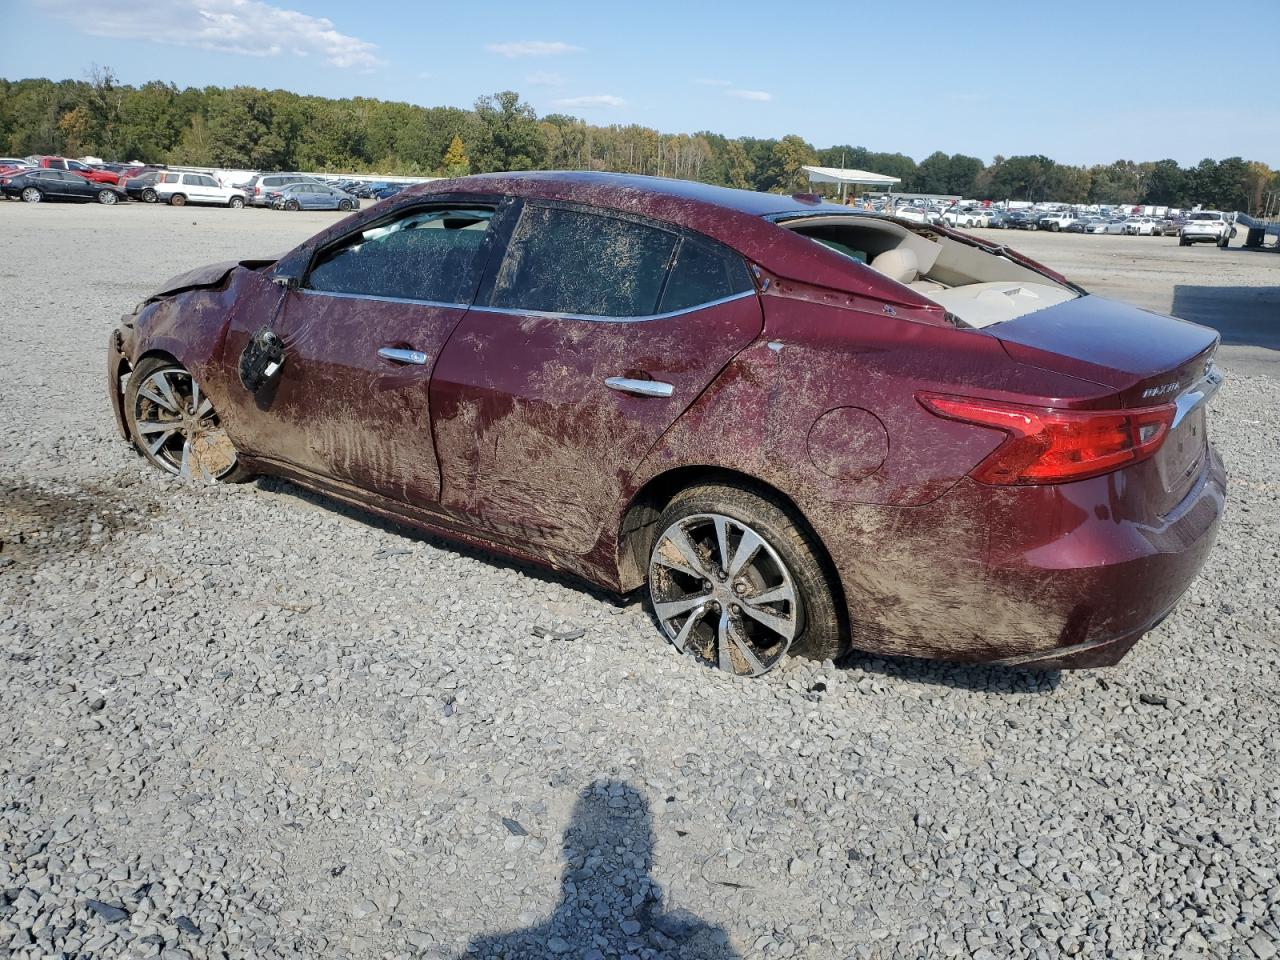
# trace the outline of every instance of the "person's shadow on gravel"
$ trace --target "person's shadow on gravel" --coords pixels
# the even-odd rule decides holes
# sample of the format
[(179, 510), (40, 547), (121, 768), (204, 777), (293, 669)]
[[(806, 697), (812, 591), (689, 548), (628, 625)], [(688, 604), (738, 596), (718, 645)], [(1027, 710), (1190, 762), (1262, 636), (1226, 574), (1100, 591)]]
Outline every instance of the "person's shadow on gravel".
[(725, 931), (683, 910), (663, 912), (661, 887), (650, 877), (654, 843), (648, 803), (640, 793), (624, 782), (601, 780), (582, 790), (563, 838), (564, 867), (561, 900), (548, 919), (537, 926), (474, 939), (458, 960), (543, 960), (550, 957), (589, 960), (644, 955), (678, 960), (740, 960)]

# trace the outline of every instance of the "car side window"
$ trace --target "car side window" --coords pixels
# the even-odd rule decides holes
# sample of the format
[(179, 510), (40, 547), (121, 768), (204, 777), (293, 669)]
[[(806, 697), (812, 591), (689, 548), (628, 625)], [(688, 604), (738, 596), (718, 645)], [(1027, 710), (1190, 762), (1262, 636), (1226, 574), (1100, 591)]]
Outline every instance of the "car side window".
[(206, 175), (202, 175), (197, 178), (199, 185), (209, 187), (217, 187), (217, 182), (213, 177)]
[(665, 314), (720, 300), (753, 289), (753, 284), (742, 258), (710, 242), (685, 237), (681, 242), (663, 293), (659, 311)]
[(665, 278), (678, 241), (677, 235), (648, 225), (599, 214), (528, 204), (523, 210), (494, 283), (490, 303), (491, 307), (610, 318), (641, 317), (655, 315)]
[(470, 303), (482, 268), (481, 248), (494, 211), (490, 207), (418, 208), (362, 230), (319, 254), (304, 286), (315, 291), (445, 303)]

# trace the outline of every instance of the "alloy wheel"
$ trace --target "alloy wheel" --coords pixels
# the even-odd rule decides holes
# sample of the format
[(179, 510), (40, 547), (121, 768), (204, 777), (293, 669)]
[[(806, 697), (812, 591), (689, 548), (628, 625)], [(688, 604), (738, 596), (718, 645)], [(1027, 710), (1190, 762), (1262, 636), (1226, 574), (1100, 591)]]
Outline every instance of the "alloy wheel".
[(661, 533), (651, 553), (648, 579), (651, 603), (664, 631), (680, 654), (690, 654), (703, 663), (740, 676), (758, 676), (773, 668), (786, 654), (802, 626), (800, 601), (794, 578), (777, 552), (749, 525), (723, 514), (705, 513), (681, 518)]
[(210, 400), (203, 394), (197, 382), (181, 366), (169, 366), (151, 373), (138, 387), (134, 402), (134, 423), (138, 441), (151, 461), (168, 472), (186, 479), (216, 480), (226, 476), (237, 466), (235, 448), (222, 426)]
[(113, 191), (107, 190), (103, 190), (98, 195), (98, 202), (105, 205), (113, 205), (117, 203), (117, 196)]
[(42, 194), (37, 188), (31, 187), (27, 187), (22, 190), (21, 197), (24, 202), (31, 203), (39, 203), (42, 199)]

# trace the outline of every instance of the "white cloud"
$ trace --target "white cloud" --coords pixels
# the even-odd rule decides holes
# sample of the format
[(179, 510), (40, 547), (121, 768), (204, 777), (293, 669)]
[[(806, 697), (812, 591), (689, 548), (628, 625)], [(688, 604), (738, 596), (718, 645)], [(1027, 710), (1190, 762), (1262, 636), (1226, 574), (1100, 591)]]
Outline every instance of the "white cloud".
[(383, 63), (373, 43), (339, 32), (330, 20), (271, 5), (260, 0), (143, 0), (127, 5), (86, 4), (79, 0), (34, 0), (39, 7), (91, 35), (123, 39), (136, 39), (267, 58), (289, 54), (300, 57), (318, 56), (325, 64), (341, 68), (373, 69)]
[(695, 83), (706, 86), (723, 87), (727, 87), (732, 86), (732, 82), (727, 80), (701, 77), (695, 79)]
[(508, 58), (549, 56), (557, 55), (579, 51), (582, 48), (560, 41), (512, 41), (514, 42), (494, 43), (486, 44), (484, 49)]
[(583, 109), (607, 107), (614, 108), (624, 106), (626, 101), (622, 98), (614, 95), (603, 94), (565, 98), (554, 100), (555, 105), (563, 107)]
[(564, 79), (559, 73), (544, 71), (537, 71), (525, 77), (525, 82), (530, 85), (535, 86), (546, 86), (550, 87), (561, 86), (565, 83)]
[(772, 94), (764, 91), (734, 88), (726, 91), (727, 95), (740, 99), (751, 101), (766, 102), (773, 100)]

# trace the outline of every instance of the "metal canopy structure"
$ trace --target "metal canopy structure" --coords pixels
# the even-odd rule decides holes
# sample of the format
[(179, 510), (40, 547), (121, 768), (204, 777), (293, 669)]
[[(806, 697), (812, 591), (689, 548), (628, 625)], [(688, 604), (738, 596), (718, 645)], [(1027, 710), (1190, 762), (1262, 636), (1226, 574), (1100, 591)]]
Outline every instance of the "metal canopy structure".
[(801, 167), (808, 175), (810, 183), (830, 183), (839, 185), (841, 199), (845, 196), (847, 186), (867, 186), (883, 188), (891, 190), (893, 186), (901, 182), (900, 178), (855, 169), (835, 168), (805, 165)]

